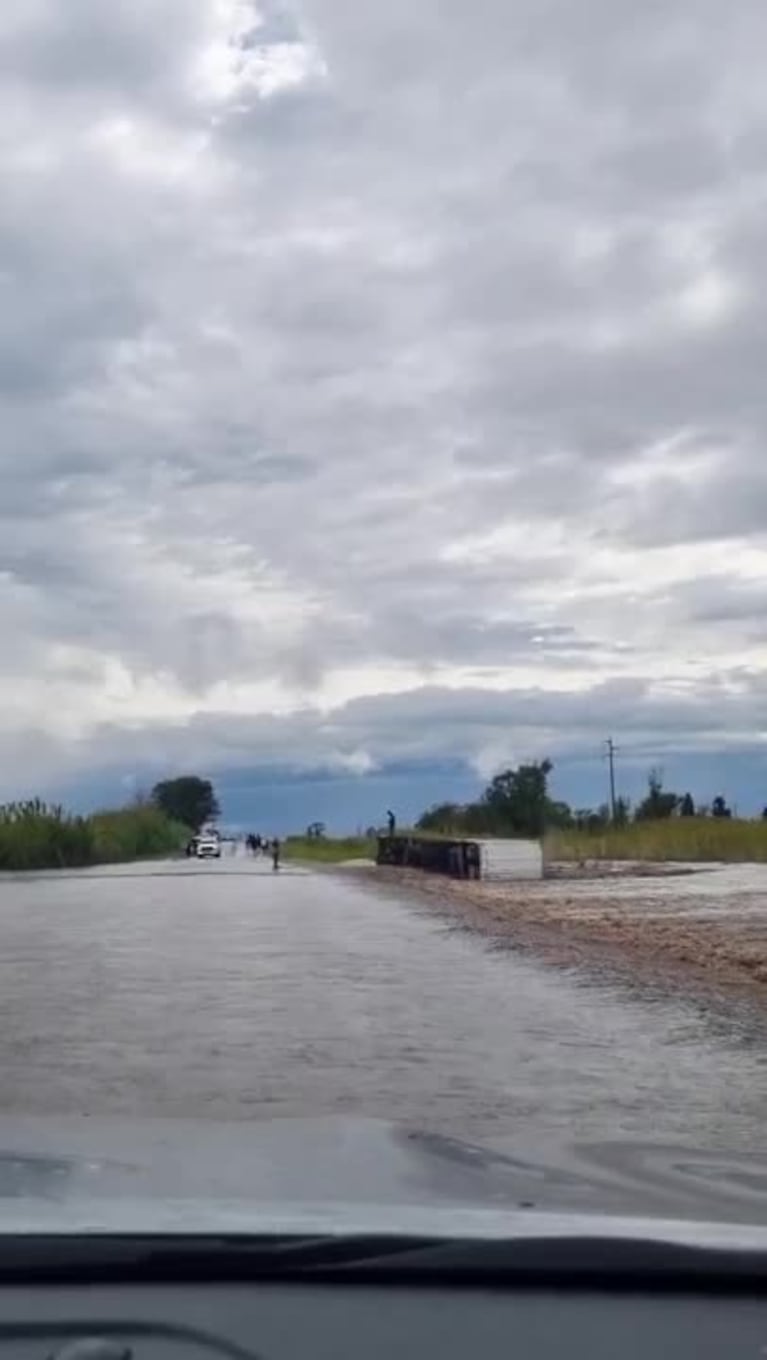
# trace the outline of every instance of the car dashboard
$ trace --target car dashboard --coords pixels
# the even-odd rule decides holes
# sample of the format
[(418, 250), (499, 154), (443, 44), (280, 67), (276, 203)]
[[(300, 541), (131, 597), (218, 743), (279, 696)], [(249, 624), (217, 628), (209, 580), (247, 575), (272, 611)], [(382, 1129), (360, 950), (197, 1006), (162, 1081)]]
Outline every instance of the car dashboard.
[(0, 1360), (172, 1360), (260, 1359), (265, 1360), (361, 1360), (421, 1360), (430, 1355), (445, 1360), (506, 1360), (517, 1356), (537, 1360), (559, 1360), (573, 1356), (647, 1360), (648, 1356), (760, 1358), (767, 1354), (767, 1301), (763, 1295), (728, 1291), (706, 1295), (688, 1291), (518, 1287), (262, 1281), (205, 1284), (196, 1279), (186, 1283), (14, 1285), (0, 1289)]

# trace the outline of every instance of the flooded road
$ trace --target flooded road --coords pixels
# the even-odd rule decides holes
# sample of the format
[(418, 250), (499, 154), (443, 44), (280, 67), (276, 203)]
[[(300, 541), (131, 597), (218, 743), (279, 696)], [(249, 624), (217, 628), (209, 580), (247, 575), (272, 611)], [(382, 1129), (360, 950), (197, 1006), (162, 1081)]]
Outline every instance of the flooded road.
[(766, 1035), (734, 1015), (710, 1014), (691, 1001), (651, 999), (490, 949), (480, 937), (454, 931), (422, 905), (369, 893), (359, 884), (287, 867), (274, 876), (268, 866), (239, 857), (207, 864), (175, 863), (0, 880), (0, 1107), (5, 1114), (72, 1114), (233, 1119), (356, 1112), (500, 1146), (520, 1135), (554, 1134), (573, 1139), (632, 1137), (692, 1143), (701, 1148), (754, 1151), (763, 1147), (767, 1086)]

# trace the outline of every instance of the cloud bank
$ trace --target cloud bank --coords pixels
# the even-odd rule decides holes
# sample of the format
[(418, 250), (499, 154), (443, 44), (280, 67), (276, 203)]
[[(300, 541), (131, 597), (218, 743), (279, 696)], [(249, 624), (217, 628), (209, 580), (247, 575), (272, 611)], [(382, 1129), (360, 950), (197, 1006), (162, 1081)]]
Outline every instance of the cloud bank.
[(638, 8), (625, 0), (392, 1), (289, 0), (255, 5), (228, 0), (5, 1), (0, 19), (0, 291), (0, 460), (0, 763), (3, 795), (115, 771), (132, 778), (195, 764), (222, 771), (255, 766), (364, 775), (397, 763), (458, 761), (482, 777), (510, 757), (594, 751), (611, 730), (642, 756), (764, 751), (767, 576), (767, 411), (762, 370), (767, 324), (762, 277), (767, 119), (760, 85), (767, 16), (757, 4), (683, 0)]

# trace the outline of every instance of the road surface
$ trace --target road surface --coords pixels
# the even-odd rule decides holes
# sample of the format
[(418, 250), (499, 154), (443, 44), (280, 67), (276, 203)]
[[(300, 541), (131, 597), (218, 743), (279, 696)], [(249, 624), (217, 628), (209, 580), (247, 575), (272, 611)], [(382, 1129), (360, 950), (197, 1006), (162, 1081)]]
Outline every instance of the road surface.
[(183, 862), (0, 879), (0, 1109), (7, 1114), (236, 1118), (357, 1112), (501, 1146), (516, 1136), (565, 1135), (570, 1139), (628, 1137), (682, 1141), (706, 1149), (758, 1150), (763, 1146), (767, 1080), (765, 1036), (741, 1018), (708, 1012), (691, 1002), (644, 996), (492, 950), (478, 937), (452, 929), (422, 906), (369, 893), (355, 882), (286, 867), (276, 876), (267, 864), (239, 857), (210, 863)]

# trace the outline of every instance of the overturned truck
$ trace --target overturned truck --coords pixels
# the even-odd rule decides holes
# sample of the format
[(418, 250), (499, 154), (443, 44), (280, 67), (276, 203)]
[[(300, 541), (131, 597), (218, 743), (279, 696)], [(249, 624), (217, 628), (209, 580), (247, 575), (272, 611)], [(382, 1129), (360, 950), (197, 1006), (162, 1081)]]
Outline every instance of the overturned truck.
[(406, 867), (463, 879), (479, 879), (503, 881), (540, 879), (543, 875), (543, 856), (539, 841), (512, 839), (456, 839), (418, 836), (414, 834), (395, 834), (378, 837), (377, 865)]

